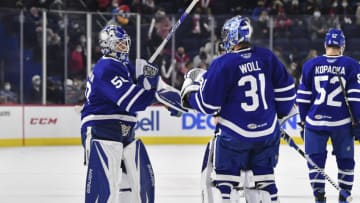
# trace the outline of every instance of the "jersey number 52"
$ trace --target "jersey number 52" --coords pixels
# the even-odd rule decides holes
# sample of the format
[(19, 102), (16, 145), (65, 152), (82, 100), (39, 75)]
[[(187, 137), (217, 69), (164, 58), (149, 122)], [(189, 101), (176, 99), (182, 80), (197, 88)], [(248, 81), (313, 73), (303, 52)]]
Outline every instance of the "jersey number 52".
[[(342, 90), (340, 85), (338, 86), (333, 90), (328, 93), (328, 96), (325, 88), (321, 86), (321, 83), (324, 82), (328, 81), (329, 76), (325, 75), (322, 76), (316, 76), (314, 77), (315, 87), (316, 91), (320, 94), (320, 97), (315, 99), (314, 104), (316, 105), (320, 105), (324, 103), (326, 98), (326, 104), (326, 105), (338, 107), (341, 107), (342, 103), (341, 101), (335, 101), (334, 98), (338, 95), (342, 93)], [(332, 76), (329, 82), (330, 84), (334, 84), (339, 82), (339, 80), (337, 76)], [(346, 82), (345, 80), (342, 76), (341, 79), (342, 83), (345, 87), (346, 84)]]

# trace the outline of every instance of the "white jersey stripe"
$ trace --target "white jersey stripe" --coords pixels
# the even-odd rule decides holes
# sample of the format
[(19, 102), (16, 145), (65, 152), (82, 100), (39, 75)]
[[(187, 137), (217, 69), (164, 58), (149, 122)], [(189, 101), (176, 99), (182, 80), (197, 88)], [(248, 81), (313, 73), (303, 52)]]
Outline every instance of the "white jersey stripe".
[(300, 94), (310, 95), (313, 93), (310, 91), (298, 90), (297, 93)]
[(280, 88), (276, 88), (275, 87), (274, 92), (284, 92), (295, 88), (295, 84), (292, 84), (286, 87)]
[(129, 112), (132, 106), (135, 102), (145, 90), (144, 89), (140, 89), (140, 90), (131, 100), (127, 106), (125, 110), (128, 112)]
[(124, 93), (126, 94), (122, 94), (124, 95), (117, 101), (117, 105), (120, 106), (121, 104), (125, 99), (133, 90), (136, 86), (134, 85), (130, 85), (132, 86), (128, 89), (129, 90)]
[(310, 124), (310, 125), (317, 126), (324, 126), (333, 127), (345, 125), (351, 123), (351, 119), (350, 118), (346, 118), (341, 120), (335, 121), (323, 121), (313, 120), (309, 117), (307, 115), (306, 120), (306, 122)]
[(296, 98), (296, 95), (291, 96), (293, 97), (276, 97), (274, 98), (276, 102), (277, 101), (290, 101)]
[(310, 100), (300, 99), (296, 99), (296, 102), (301, 103), (311, 103), (311, 101)]
[(249, 131), (239, 127), (239, 126), (233, 123), (232, 122), (221, 117), (219, 119), (219, 123), (229, 128), (238, 134), (239, 134), (245, 137), (252, 138), (260, 137), (268, 135), (274, 132), (277, 122), (277, 116), (275, 115), (274, 119), (273, 117), (273, 122), (271, 126), (267, 129), (259, 131)]
[(113, 114), (109, 115), (89, 115), (83, 118), (81, 124), (82, 125), (86, 123), (86, 122), (100, 120), (120, 120), (128, 122), (137, 122), (137, 118), (134, 116), (118, 114)]

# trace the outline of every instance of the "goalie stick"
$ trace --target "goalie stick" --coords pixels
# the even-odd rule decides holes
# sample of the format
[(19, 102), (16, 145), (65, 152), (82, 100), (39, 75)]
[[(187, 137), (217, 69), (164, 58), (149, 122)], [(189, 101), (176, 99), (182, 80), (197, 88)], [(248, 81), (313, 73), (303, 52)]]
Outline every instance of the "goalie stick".
[(172, 26), (172, 28), (166, 37), (159, 46), (150, 58), (149, 61), (151, 63), (153, 63), (157, 57), (164, 48), (166, 44), (174, 34), (177, 29), (182, 22), (183, 24), (183, 22), (187, 16), (191, 11), (199, 0), (193, 0), (181, 16), (179, 20)]
[[(346, 191), (342, 189), (327, 175), (323, 169), (318, 166), (317, 165), (300, 147), (296, 144), (292, 138), (285, 130), (280, 127), (281, 133), (281, 137), (287, 142), (289, 146), (295, 149), (305, 160), (317, 170), (320, 174), (324, 176), (324, 177), (334, 188), (338, 190), (341, 195), (349, 202), (353, 201), (352, 200), (352, 198)], [(291, 117), (298, 114), (299, 113), (294, 112), (292, 115), (286, 116), (286, 118), (281, 120), (280, 125), (281, 126)]]
[[(187, 109), (182, 108), (180, 103), (174, 102), (173, 101), (166, 98), (165, 94), (171, 94), (171, 96), (179, 101), (181, 100), (180, 95), (180, 91), (164, 82), (160, 76), (157, 89), (156, 98), (158, 101), (166, 106), (169, 106), (178, 111), (182, 113), (188, 112), (187, 111)], [(193, 0), (190, 4), (186, 9), (179, 19), (172, 27), (170, 31), (162, 42), (157, 48), (155, 52), (153, 54), (148, 61), (148, 62), (153, 63), (157, 57), (164, 48), (166, 44), (174, 34), (178, 27), (183, 23), (185, 19), (194, 7), (199, 0)], [(162, 92), (163, 94), (160, 93)]]

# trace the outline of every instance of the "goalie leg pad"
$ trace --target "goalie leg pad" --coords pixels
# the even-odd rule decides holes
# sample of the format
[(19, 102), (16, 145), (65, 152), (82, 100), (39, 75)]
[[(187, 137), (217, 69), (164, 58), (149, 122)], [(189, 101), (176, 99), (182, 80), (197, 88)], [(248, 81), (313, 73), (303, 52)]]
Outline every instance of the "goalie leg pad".
[(259, 197), (263, 197), (265, 194), (264, 198), (268, 196), (266, 194), (267, 192), (270, 199), (270, 202), (278, 202), (278, 198), (277, 194), (278, 190), (275, 181), (274, 171), (273, 168), (263, 168), (259, 169), (254, 169), (253, 172), (254, 176), (252, 178), (255, 184), (255, 188), (253, 188), (262, 192), (256, 192), (261, 196)]
[(214, 203), (214, 189), (216, 189), (213, 184), (211, 178), (211, 174), (214, 170), (213, 163), (213, 150), (214, 144), (213, 146), (214, 137), (207, 145), (204, 155), (202, 166), (201, 177), (201, 187), (202, 203)]
[(85, 198), (85, 203), (102, 202), (119, 202), (119, 193), (118, 193), (120, 186), (122, 173), (121, 164), (121, 155), (123, 151), (123, 144), (120, 142), (102, 140), (92, 139), (90, 146), (90, 152), (88, 164), (86, 183)]
[[(131, 188), (131, 192), (130, 193), (125, 190), (121, 193), (123, 202), (142, 203), (154, 203), (154, 175), (151, 163), (144, 145), (138, 138), (131, 143), (124, 148), (123, 160), (125, 167), (124, 173), (129, 184)], [(128, 196), (131, 195), (131, 197)], [(125, 201), (130, 200), (131, 201)]]
[(271, 198), (270, 193), (266, 191), (262, 190), (252, 189), (245, 189), (245, 197), (247, 202), (251, 202), (258, 203), (256, 202), (267, 203), (274, 203), (279, 201), (272, 201)]

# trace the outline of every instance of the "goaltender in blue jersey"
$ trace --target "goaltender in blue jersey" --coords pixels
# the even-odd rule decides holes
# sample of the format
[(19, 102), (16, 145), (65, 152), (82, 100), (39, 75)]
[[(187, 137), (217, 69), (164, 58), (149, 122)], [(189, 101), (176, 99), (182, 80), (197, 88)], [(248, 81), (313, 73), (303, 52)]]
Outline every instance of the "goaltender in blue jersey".
[[(289, 74), (285, 67), (271, 51), (265, 48), (251, 46), (250, 41), (252, 30), (249, 19), (241, 16), (235, 16), (224, 23), (222, 30), (222, 39), (226, 53), (215, 59), (207, 70), (193, 69), (186, 74), (182, 90), (182, 99), (184, 106), (198, 111), (205, 114), (218, 114), (217, 132), (214, 147), (214, 168), (215, 172), (211, 177), (211, 181), (220, 190), (223, 202), (232, 202), (237, 199), (233, 195), (237, 187), (246, 188), (245, 195), (248, 202), (278, 202), (277, 191), (273, 170), (277, 163), (280, 139), (280, 134), (278, 118), (288, 115), (295, 102), (295, 87), (293, 79)], [(256, 180), (249, 182), (240, 180)]]
[(178, 115), (177, 109), (180, 105), (180, 94), (164, 85), (161, 88), (158, 68), (142, 59), (136, 59), (136, 67), (129, 61), (130, 37), (121, 26), (108, 25), (99, 33), (99, 42), (103, 55), (97, 62), (87, 79), (86, 100), (81, 115), (81, 127), (82, 143), (85, 150), (85, 159), (88, 167), (87, 172), (85, 198), (86, 203), (104, 202), (113, 203), (154, 203), (154, 176), (149, 158), (144, 145), (140, 139), (135, 138), (134, 127), (137, 121), (136, 115), (157, 100), (165, 104), (173, 115)]
[[(302, 126), (305, 127), (304, 131), (305, 151), (309, 156), (320, 168), (324, 169), (327, 157), (327, 142), (331, 138), (333, 149), (333, 155), (335, 155), (338, 168), (338, 175), (339, 187), (351, 194), (354, 177), (354, 137), (359, 139), (360, 135), (359, 125), (360, 113), (360, 74), (359, 63), (351, 57), (345, 56), (343, 54), (345, 47), (345, 37), (342, 31), (338, 29), (330, 28), (324, 39), (325, 54), (309, 60), (303, 65), (302, 76), (296, 99), (299, 109)], [(324, 176), (315, 170), (313, 166), (308, 164), (309, 170), (309, 176), (316, 203), (326, 203)], [(345, 198), (339, 194), (339, 203), (347, 203)]]

